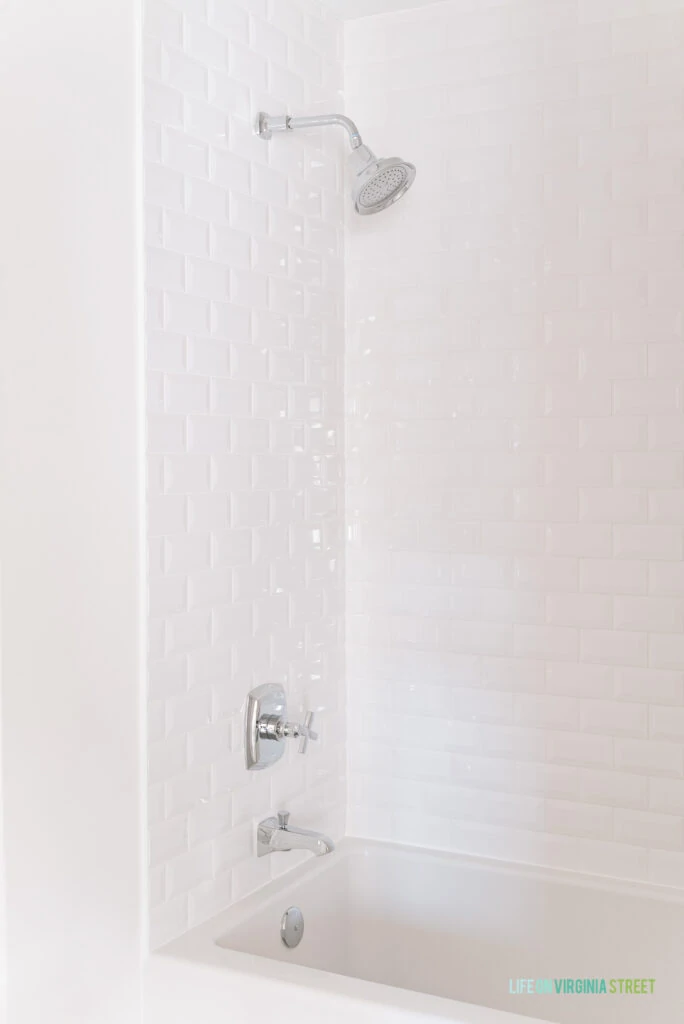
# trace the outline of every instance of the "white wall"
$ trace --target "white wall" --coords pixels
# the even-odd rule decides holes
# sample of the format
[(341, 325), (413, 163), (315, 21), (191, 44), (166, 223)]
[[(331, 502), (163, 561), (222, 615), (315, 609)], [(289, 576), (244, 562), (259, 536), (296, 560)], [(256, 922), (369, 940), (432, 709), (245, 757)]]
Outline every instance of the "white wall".
[[(256, 111), (329, 112), (341, 107), (341, 26), (314, 0), (245, 0), (207, 4), (202, 0), (147, 0), (145, 27), (145, 86), (151, 635), (149, 681), (150, 833), (152, 946), (167, 941), (298, 862), (299, 857), (255, 859), (256, 823), (284, 806), (295, 822), (339, 835), (344, 831), (344, 709), (342, 683), (343, 513), (342, 419), (343, 353), (343, 161), (347, 142), (339, 130), (274, 138), (269, 145), (251, 133)], [(247, 773), (242, 744), (243, 708), (249, 689), (270, 680), (286, 684), (292, 718), (319, 706), (321, 740), (302, 758), (292, 743), (287, 757), (268, 773)]]
[(684, 886), (684, 502), (683, 175), (684, 5), (681, 0), (464, 3), (460, 1), (347, 24), (346, 103), (377, 152), (414, 159), (419, 171), (413, 193), (381, 218), (351, 219), (348, 255), (348, 605), (352, 832)]
[(6, 1019), (14, 1024), (130, 1023), (139, 1020), (142, 848), (140, 823), (141, 565), (141, 450), (139, 390), (142, 346), (138, 298), (138, 22), (135, 2), (65, 0), (61, 3), (4, 3), (0, 39), (0, 121), (2, 125), (0, 287), (0, 545), (3, 803), (6, 892), (3, 926), (9, 979)]

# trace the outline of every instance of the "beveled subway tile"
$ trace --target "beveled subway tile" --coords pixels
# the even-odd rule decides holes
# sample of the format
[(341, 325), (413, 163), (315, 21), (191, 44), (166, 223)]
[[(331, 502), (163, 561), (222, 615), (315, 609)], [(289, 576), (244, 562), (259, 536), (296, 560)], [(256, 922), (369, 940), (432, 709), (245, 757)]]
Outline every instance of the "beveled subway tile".
[[(178, 575), (210, 610), (174, 611), (183, 591), (170, 588), (168, 615), (154, 631), (154, 700), (165, 704), (184, 695), (191, 660), (193, 683), (217, 688), (213, 709), (229, 730), (194, 728), (192, 747), (229, 803), (217, 812), (211, 878), (180, 844), (160, 857), (179, 894), (155, 906), (154, 933), (160, 942), (265, 881), (267, 873), (251, 866), (252, 817), (281, 795), (323, 825), (325, 802), (315, 779), (344, 763), (344, 727), (336, 711), (322, 726), (326, 745), (304, 771), (287, 771), (251, 799), (239, 774), (239, 678), (286, 674), (298, 701), (309, 686), (330, 708), (344, 706), (344, 686), (360, 729), (350, 730), (350, 823), (377, 837), (414, 841), (431, 828), (446, 846), (682, 885), (678, 783), (684, 770), (676, 716), (684, 701), (684, 651), (680, 642), (682, 469), (681, 307), (682, 149), (676, 49), (679, 15), (603, 0), (559, 7), (442, 5), (348, 22), (345, 110), (363, 110), (363, 134), (418, 164), (417, 183), (404, 201), (378, 218), (349, 218), (343, 137), (322, 131), (265, 144), (251, 134), (252, 107), (337, 109), (342, 85), (342, 27), (299, 0), (209, 5), (179, 0), (185, 36), (177, 12), (152, 18), (147, 244), (159, 251), (149, 283), (150, 411), (169, 419), (151, 422), (153, 443), (175, 448), (149, 457), (156, 578)], [(430, 811), (448, 781), (454, 790), (454, 818), (440, 823)], [(333, 827), (342, 832), (346, 795), (340, 785), (330, 786)], [(394, 813), (404, 797), (426, 810), (403, 829)], [(342, 681), (340, 630), (346, 619), (347, 679)], [(178, 384), (183, 375), (210, 378), (208, 411), (203, 383)], [(182, 822), (198, 810), (186, 802), (175, 809)], [(391, 768), (380, 778), (369, 749)], [(181, 779), (197, 769), (178, 761)], [(450, 129), (435, 136), (435, 116)], [(406, 111), (417, 115), (406, 136)], [(459, 719), (441, 721), (448, 706)]]
[[(155, 751), (155, 773), (173, 773), (158, 815), (172, 814), (179, 842), (154, 847), (166, 884), (152, 913), (152, 941), (158, 946), (264, 881), (269, 867), (251, 871), (253, 825), (241, 821), (258, 813), (242, 765), (239, 713), (250, 680), (291, 676), (292, 715), (305, 713), (310, 701), (337, 709), (341, 677), (342, 477), (331, 459), (338, 456), (342, 406), (343, 218), (340, 136), (322, 132), (316, 147), (316, 174), (305, 184), (306, 139), (272, 149), (252, 134), (253, 108), (259, 96), (277, 109), (308, 105), (338, 108), (334, 82), (341, 82), (341, 24), (289, 0), (268, 24), (266, 2), (209, 4), (180, 0), (172, 7), (149, 0), (145, 32), (157, 59), (146, 87), (149, 138), (146, 175), (149, 317), (150, 445), (151, 530), (155, 551), (155, 624), (151, 669), (154, 721), (181, 733), (181, 743)], [(333, 770), (321, 826), (340, 836), (344, 817), (344, 791), (338, 780), (344, 724), (332, 710), (321, 726), (326, 751), (311, 751), (311, 771), (292, 774), (288, 784), (263, 786), (261, 810), (269, 814), (275, 796), (287, 797), (297, 815), (321, 814), (322, 778)], [(292, 31), (307, 27), (308, 41), (298, 37), (296, 51), (315, 82), (289, 63)], [(300, 525), (326, 539), (319, 544), (300, 544), (290, 532)], [(304, 313), (316, 307), (320, 315), (304, 321)]]

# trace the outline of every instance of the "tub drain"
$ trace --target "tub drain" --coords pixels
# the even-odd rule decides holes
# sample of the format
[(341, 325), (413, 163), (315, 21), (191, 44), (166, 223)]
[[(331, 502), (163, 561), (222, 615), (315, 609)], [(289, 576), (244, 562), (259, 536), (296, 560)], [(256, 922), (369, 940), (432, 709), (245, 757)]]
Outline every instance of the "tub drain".
[(295, 948), (300, 942), (303, 936), (304, 930), (304, 917), (302, 912), (298, 906), (290, 906), (284, 913), (281, 920), (281, 924), (280, 933), (282, 942), (289, 948)]

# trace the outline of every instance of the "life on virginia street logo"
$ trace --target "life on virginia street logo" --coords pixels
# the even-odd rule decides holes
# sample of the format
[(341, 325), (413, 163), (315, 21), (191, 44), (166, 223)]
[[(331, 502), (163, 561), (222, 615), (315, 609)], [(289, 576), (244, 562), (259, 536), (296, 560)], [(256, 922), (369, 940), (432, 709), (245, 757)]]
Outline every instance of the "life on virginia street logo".
[(509, 978), (509, 994), (518, 995), (654, 995), (656, 979), (651, 978)]

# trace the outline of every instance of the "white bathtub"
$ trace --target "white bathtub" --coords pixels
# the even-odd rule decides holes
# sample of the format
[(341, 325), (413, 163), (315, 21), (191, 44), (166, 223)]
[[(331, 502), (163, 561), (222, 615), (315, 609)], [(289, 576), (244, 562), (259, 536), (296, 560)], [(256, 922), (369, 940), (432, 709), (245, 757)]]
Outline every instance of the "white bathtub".
[[(573, 1024), (671, 1024), (684, 1018), (684, 899), (675, 889), (620, 883), (562, 872), (506, 865), (482, 859), (347, 839), (333, 855), (310, 861), (153, 955), (147, 969), (147, 1021), (156, 1024), (315, 1024), (448, 1021), (463, 1024), (520, 1024), (533, 1020)], [(655, 979), (654, 994), (513, 994), (519, 979)], [(281, 914), (291, 905), (299, 905), (305, 916), (304, 939), (296, 949), (285, 948), (280, 937)]]

